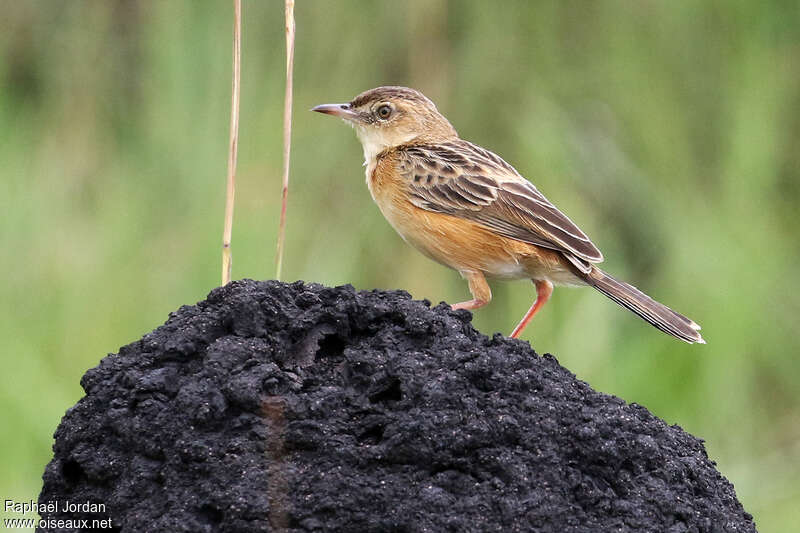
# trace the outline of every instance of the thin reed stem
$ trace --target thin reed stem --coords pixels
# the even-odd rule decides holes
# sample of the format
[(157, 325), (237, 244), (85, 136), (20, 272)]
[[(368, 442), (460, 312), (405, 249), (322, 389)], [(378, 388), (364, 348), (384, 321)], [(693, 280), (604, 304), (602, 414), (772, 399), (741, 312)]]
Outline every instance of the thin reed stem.
[(235, 188), (235, 177), (237, 161), (240, 81), (241, 41), (241, 0), (233, 0), (234, 10), (233, 57), (233, 72), (230, 130), (225, 213), (222, 252), (222, 285), (229, 283), (231, 279), (232, 265), (232, 258), (231, 243), (233, 219)]
[(283, 135), (283, 172), (280, 219), (278, 231), (276, 258), (276, 279), (280, 280), (281, 276), (285, 237), (286, 215), (288, 196), (291, 139), (293, 88), (292, 84), (295, 32), (294, 7), (294, 0), (285, 0), (286, 57), (287, 63), (284, 108)]

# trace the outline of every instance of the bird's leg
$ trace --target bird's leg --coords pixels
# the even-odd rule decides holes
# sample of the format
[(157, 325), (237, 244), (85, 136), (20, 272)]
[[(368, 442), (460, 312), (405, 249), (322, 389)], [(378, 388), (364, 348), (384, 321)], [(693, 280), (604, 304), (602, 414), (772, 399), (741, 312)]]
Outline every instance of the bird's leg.
[(546, 280), (534, 281), (537, 291), (537, 299), (524, 316), (518, 325), (514, 329), (510, 336), (513, 338), (518, 338), (519, 336), (534, 316), (544, 305), (549, 299), (552, 293), (553, 289), (552, 283)]
[(491, 290), (484, 276), (481, 272), (473, 271), (462, 271), (461, 274), (468, 282), (469, 289), (474, 299), (454, 304), (450, 307), (454, 310), (462, 309), (473, 310), (481, 307), (489, 303), (492, 298)]

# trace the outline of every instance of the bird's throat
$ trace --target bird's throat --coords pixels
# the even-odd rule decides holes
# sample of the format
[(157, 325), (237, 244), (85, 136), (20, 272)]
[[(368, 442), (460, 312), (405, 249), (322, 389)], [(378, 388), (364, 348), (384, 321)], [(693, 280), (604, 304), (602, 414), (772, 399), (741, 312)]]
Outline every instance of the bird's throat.
[(375, 161), (378, 155), (382, 152), (390, 148), (398, 146), (406, 143), (417, 137), (416, 133), (403, 131), (397, 128), (381, 128), (370, 125), (362, 126), (356, 125), (355, 129), (358, 138), (362, 145), (365, 163), (368, 167), (370, 163)]

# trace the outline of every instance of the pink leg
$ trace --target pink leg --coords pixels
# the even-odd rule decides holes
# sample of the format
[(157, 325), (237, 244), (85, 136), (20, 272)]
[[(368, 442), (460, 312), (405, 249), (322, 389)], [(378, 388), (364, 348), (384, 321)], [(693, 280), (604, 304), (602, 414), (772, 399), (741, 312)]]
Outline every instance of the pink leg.
[(480, 272), (461, 272), (462, 276), (467, 279), (470, 291), (474, 299), (468, 301), (457, 303), (450, 306), (454, 310), (462, 309), (473, 310), (482, 307), (490, 302), (492, 297), (490, 289), (485, 279), (484, 275)]
[(471, 300), (457, 303), (451, 305), (451, 310), (457, 310), (461, 309), (472, 310), (485, 306), (488, 302), (482, 300), (476, 299)]
[(518, 338), (519, 336), (534, 316), (544, 305), (549, 299), (552, 293), (553, 289), (552, 283), (546, 280), (540, 280), (538, 281), (534, 281), (537, 291), (537, 299), (519, 323), (514, 329), (510, 336), (513, 338)]

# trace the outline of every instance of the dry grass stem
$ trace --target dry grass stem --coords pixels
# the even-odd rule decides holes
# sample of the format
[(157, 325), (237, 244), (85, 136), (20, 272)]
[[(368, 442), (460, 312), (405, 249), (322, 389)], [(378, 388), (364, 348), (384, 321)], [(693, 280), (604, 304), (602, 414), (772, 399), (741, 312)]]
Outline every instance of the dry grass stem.
[(282, 268), (288, 195), (292, 118), (292, 94), (293, 90), (292, 83), (295, 31), (294, 8), (294, 0), (286, 0), (285, 5), (286, 56), (287, 63), (285, 93), (283, 129), (284, 133), (283, 140), (283, 168), (281, 209), (277, 243), (276, 260), (276, 279), (280, 280)]
[(234, 0), (233, 68), (233, 72), (229, 150), (227, 180), (226, 199), (222, 254), (222, 286), (231, 281), (232, 261), (231, 243), (235, 189), (235, 177), (237, 160), (238, 140), (239, 105), (240, 82), (241, 42), (241, 0)]

